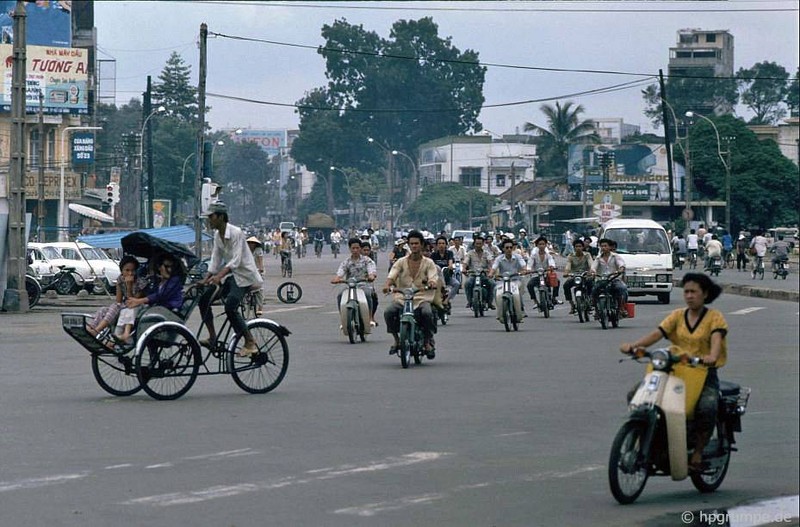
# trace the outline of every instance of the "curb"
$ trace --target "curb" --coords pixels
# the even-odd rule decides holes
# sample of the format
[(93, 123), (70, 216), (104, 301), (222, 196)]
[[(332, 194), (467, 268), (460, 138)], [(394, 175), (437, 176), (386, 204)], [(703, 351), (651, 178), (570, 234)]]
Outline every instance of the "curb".
[[(779, 290), (740, 284), (729, 284), (717, 282), (722, 288), (724, 293), (742, 296), (761, 298), (776, 300), (795, 302), (800, 302), (800, 292), (796, 291), (789, 291)], [(681, 279), (673, 279), (673, 287), (681, 287)]]

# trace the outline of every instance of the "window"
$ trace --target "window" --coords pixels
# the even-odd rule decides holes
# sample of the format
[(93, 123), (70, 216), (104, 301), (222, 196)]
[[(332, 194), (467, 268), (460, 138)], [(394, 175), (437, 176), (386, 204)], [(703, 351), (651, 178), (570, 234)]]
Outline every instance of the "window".
[(460, 172), (460, 182), (463, 186), (468, 187), (481, 187), (481, 179), (482, 167), (461, 167)]
[(504, 174), (497, 174), (495, 183), (496, 187), (505, 187), (506, 185), (506, 175)]
[(716, 42), (716, 34), (707, 34), (706, 37), (706, 42), (710, 43), (715, 42)]
[(38, 129), (34, 129), (30, 131), (29, 140), (29, 147), (28, 151), (29, 167), (38, 167), (40, 161), (39, 157), (40, 135)]
[(55, 168), (56, 155), (55, 150), (56, 146), (56, 131), (54, 128), (50, 128), (47, 133), (46, 153), (48, 164), (50, 168)]

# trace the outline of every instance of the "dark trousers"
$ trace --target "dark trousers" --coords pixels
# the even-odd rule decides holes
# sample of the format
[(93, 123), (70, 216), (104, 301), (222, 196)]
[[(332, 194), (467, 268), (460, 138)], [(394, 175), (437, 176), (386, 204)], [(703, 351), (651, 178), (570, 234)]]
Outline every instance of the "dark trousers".
[[(494, 281), (485, 276), (481, 276), (481, 281), (489, 305), (494, 305), (494, 298), (493, 294), (494, 290)], [(476, 278), (476, 276), (469, 276), (466, 281), (465, 286), (465, 294), (467, 298), (467, 301), (470, 305), (472, 302), (473, 290)]]
[[(572, 302), (572, 297), (571, 290), (574, 285), (574, 277), (569, 277), (564, 283), (563, 289), (565, 297), (568, 302)], [(588, 278), (584, 278), (584, 294), (591, 295), (592, 283)]]
[[(240, 312), (239, 307), (245, 294), (249, 288), (240, 288), (236, 283), (232, 276), (223, 282), (221, 289), (218, 296), (222, 296), (226, 315), (237, 336), (243, 336), (247, 331), (246, 323)], [(213, 313), (211, 306), (216, 288), (210, 287), (204, 292), (199, 301), (202, 319), (205, 324), (213, 323)]]
[[(415, 319), (422, 329), (426, 340), (431, 338), (436, 331), (436, 327), (432, 307), (429, 302), (422, 302), (414, 311)], [(384, 317), (387, 328), (387, 332), (391, 334), (398, 334), (400, 330), (400, 319), (403, 309), (403, 303), (393, 302), (389, 306), (384, 309)]]
[[(534, 301), (538, 302), (538, 300), (536, 292), (538, 288), (538, 280), (539, 279), (535, 278), (528, 281), (527, 285), (527, 289), (531, 297)], [(560, 280), (555, 287), (551, 287), (551, 294), (554, 301), (558, 298), (558, 293), (560, 286)]]

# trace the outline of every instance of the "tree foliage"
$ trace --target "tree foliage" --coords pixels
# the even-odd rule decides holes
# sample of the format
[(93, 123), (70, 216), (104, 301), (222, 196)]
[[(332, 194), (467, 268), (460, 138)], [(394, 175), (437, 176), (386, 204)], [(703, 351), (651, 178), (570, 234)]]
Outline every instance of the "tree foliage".
[(180, 120), (191, 123), (197, 119), (199, 107), (197, 89), (190, 83), (191, 68), (177, 52), (172, 52), (153, 87), (153, 98), (154, 106), (162, 105), (175, 117)]
[(557, 101), (554, 106), (549, 104), (544, 104), (540, 108), (546, 119), (546, 126), (540, 126), (526, 121), (523, 130), (537, 132), (541, 137), (538, 149), (540, 159), (536, 171), (543, 177), (560, 177), (566, 179), (568, 166), (569, 148), (571, 144), (582, 143), (599, 143), (600, 139), (595, 132), (594, 123), (590, 120), (584, 120), (579, 116), (586, 111), (581, 104), (576, 105), (571, 101), (566, 101), (563, 106)]
[(793, 79), (787, 89), (784, 102), (785, 102), (789, 110), (791, 116), (796, 117), (800, 114), (800, 68), (798, 68)]
[[(714, 77), (713, 68), (692, 68), (692, 76), (678, 76), (670, 77), (665, 81), (666, 99), (679, 120), (688, 111), (694, 111), (705, 114), (710, 113), (714, 106), (726, 106), (732, 108), (737, 104), (739, 97), (735, 78)], [(652, 84), (642, 91), (643, 97), (646, 105), (644, 113), (655, 126), (660, 126), (662, 122), (661, 97), (658, 84)]]
[(495, 198), (477, 190), (465, 187), (457, 183), (439, 183), (427, 186), (417, 200), (407, 208), (404, 214), (404, 220), (431, 228), (435, 226), (441, 226), (446, 222), (450, 222), (463, 225), (469, 223), (471, 209), (473, 218), (488, 216), (492, 205), (496, 202)]
[(750, 120), (750, 124), (775, 124), (786, 115), (786, 109), (782, 106), (788, 90), (787, 82), (790, 75), (785, 68), (774, 62), (765, 61), (754, 64), (750, 69), (740, 68), (736, 75), (741, 91), (741, 102), (754, 112), (754, 117)]

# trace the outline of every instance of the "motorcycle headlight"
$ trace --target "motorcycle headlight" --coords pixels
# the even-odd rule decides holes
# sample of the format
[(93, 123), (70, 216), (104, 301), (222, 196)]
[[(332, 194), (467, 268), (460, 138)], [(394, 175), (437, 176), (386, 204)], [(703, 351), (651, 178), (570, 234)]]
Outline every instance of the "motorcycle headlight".
[(581, 284), (582, 283), (582, 279), (580, 277), (576, 277), (574, 280), (574, 283), (576, 286)]
[(652, 352), (651, 355), (651, 363), (654, 370), (662, 371), (667, 369), (669, 367), (670, 361), (669, 351), (667, 350), (660, 349)]

